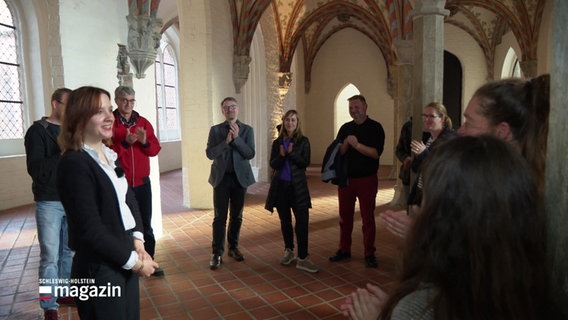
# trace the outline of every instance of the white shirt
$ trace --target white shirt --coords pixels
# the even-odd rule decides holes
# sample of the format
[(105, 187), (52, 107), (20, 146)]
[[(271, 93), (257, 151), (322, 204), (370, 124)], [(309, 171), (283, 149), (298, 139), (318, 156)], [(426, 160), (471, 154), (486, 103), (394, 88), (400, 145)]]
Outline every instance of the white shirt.
[[(128, 185), (125, 176), (118, 177), (117, 173), (115, 172), (117, 156), (116, 152), (109, 148), (103, 145), (103, 152), (104, 152), (109, 164), (102, 162), (96, 150), (84, 144), (82, 149), (95, 160), (107, 175), (111, 181), (113, 185), (118, 199), (121, 216), (125, 231), (133, 229), (136, 225), (132, 212), (126, 202), (126, 196), (128, 189)], [(138, 254), (133, 250), (126, 264), (121, 267), (124, 269), (130, 270), (136, 263), (138, 259)], [(143, 234), (138, 231), (133, 232), (134, 237), (144, 241)]]

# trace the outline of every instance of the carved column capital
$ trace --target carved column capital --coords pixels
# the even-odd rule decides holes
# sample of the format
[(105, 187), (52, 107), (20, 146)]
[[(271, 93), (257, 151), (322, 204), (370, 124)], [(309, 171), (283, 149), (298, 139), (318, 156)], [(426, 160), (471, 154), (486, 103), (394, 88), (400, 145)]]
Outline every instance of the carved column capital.
[(450, 12), (449, 10), (445, 9), (446, 0), (413, 0), (413, 9), (410, 13), (414, 16), (431, 15), (436, 15), (449, 16)]
[(520, 66), (524, 77), (531, 78), (531, 77), (535, 77), (537, 72), (537, 62), (536, 58), (531, 60), (519, 61)]
[(398, 59), (397, 64), (412, 64), (413, 62), (414, 56), (414, 41), (412, 40), (406, 40), (396, 39), (398, 40), (394, 40), (394, 44), (397, 51), (397, 55)]
[(118, 44), (118, 49), (119, 47), (117, 58), (117, 75), (119, 86), (124, 86), (133, 87), (132, 77), (132, 73), (130, 71), (130, 64), (128, 60), (128, 51), (125, 45), (121, 44)]
[(251, 57), (244, 55), (234, 55), (233, 60), (233, 79), (235, 87), (236, 93), (240, 93), (242, 87), (248, 79), (249, 71), (249, 66), (251, 61)]
[(126, 17), (128, 24), (128, 54), (133, 65), (136, 71), (136, 77), (139, 79), (145, 78), (145, 72), (149, 66), (155, 63), (155, 59), (157, 54), (157, 48), (159, 47), (161, 37), (160, 30), (163, 24), (161, 19), (148, 16), (136, 16), (131, 14)]
[(278, 75), (278, 92), (281, 99), (285, 98), (284, 97), (287, 93), (290, 87), (292, 80), (292, 73), (290, 72), (279, 72)]

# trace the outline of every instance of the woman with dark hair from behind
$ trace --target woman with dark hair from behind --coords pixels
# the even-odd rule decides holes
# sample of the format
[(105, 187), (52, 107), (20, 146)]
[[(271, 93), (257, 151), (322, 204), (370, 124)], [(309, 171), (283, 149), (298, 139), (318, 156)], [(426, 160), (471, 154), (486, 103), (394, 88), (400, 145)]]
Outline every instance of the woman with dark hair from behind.
[(530, 79), (510, 78), (487, 83), (481, 87), (475, 92), (464, 113), (465, 121), (458, 131), (461, 136), (474, 136), (482, 134), (491, 134), (512, 144), (528, 162), (529, 167), (536, 177), (539, 190), (539, 195), (543, 196), (544, 177), (550, 105), (549, 99), (550, 83), (550, 75), (546, 74)]
[(369, 284), (366, 289), (359, 289), (350, 295), (341, 307), (345, 315), (355, 319), (458, 319), (462, 320), (493, 319), (541, 319), (544, 314), (543, 305), (546, 295), (545, 246), (545, 217), (539, 200), (535, 179), (526, 163), (510, 145), (497, 138), (485, 135), (477, 137), (460, 137), (447, 142), (432, 153), (424, 173), (424, 195), (421, 212), (412, 226), (407, 237), (400, 283), (391, 296), (386, 295), (379, 287)]
[[(530, 171), (534, 174), (537, 184), (539, 199), (543, 202), (544, 192), (545, 162), (546, 153), (550, 105), (549, 99), (550, 83), (550, 74), (545, 74), (531, 79), (510, 78), (490, 82), (480, 87), (473, 95), (464, 112), (464, 123), (458, 130), (458, 134), (462, 136), (478, 136), (484, 134), (488, 134), (508, 142), (528, 162)], [(386, 225), (388, 230), (403, 238), (412, 222), (411, 217), (388, 210), (381, 214), (381, 219)]]
[[(78, 292), (89, 292), (89, 296), (75, 298), (80, 319), (107, 319), (134, 320), (140, 317), (138, 276), (151, 276), (158, 266), (144, 249), (142, 224), (140, 215), (133, 191), (129, 188), (123, 170), (116, 166), (117, 154), (102, 143), (112, 137), (114, 117), (109, 93), (103, 89), (92, 87), (82, 87), (71, 92), (66, 107), (59, 139), (59, 143), (63, 154), (58, 166), (57, 175), (57, 188), (68, 218), (69, 228), (69, 247), (76, 251), (72, 263), (71, 279), (88, 279), (75, 285)], [(93, 289), (109, 286), (112, 292), (103, 297), (93, 295)]]

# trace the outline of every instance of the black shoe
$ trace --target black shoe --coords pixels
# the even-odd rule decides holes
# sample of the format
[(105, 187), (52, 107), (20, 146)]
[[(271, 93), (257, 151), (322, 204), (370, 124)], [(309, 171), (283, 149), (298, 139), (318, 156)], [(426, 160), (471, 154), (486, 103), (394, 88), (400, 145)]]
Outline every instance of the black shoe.
[(374, 256), (369, 256), (365, 257), (365, 264), (367, 268), (377, 268), (378, 264), (376, 257), (373, 255)]
[(153, 274), (152, 275), (152, 276), (157, 277), (161, 277), (165, 276), (165, 274), (162, 268), (156, 268)]
[(213, 254), (213, 255), (210, 261), (209, 265), (211, 270), (215, 270), (219, 268), (222, 262), (222, 260), (221, 256), (217, 254)]
[(243, 261), (244, 259), (244, 257), (237, 247), (233, 249), (229, 249), (228, 254), (228, 256), (233, 258), (237, 261)]
[(351, 253), (347, 253), (340, 250), (338, 250), (334, 256), (329, 257), (329, 261), (335, 262), (338, 261), (345, 259), (351, 258)]

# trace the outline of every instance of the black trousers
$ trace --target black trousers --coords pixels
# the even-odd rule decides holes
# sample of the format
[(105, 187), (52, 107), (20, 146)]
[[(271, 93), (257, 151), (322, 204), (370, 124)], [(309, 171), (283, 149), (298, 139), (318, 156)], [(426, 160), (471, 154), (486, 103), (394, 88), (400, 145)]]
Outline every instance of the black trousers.
[(226, 174), (220, 184), (214, 188), (213, 200), (214, 202), (214, 218), (212, 226), (213, 228), (212, 254), (223, 255), (225, 244), (225, 240), (227, 217), (229, 212), (229, 224), (227, 234), (227, 238), (229, 249), (238, 248), (239, 235), (242, 222), (242, 213), (244, 205), (244, 201), (247, 189), (242, 187), (239, 183), (235, 174)]
[(308, 255), (308, 235), (309, 213), (309, 208), (298, 207), (295, 203), (294, 194), (294, 189), (288, 182), (280, 181), (280, 185), (278, 191), (276, 206), (280, 220), (281, 230), (283, 236), (285, 248), (294, 249), (294, 230), (292, 226), (292, 211), (295, 219), (295, 230), (298, 249), (298, 257), (301, 259), (305, 259)]
[[(86, 286), (92, 288), (92, 286), (101, 287), (120, 287), (120, 296), (94, 297), (89, 297), (85, 300), (78, 296), (74, 299), (77, 306), (78, 313), (81, 320), (105, 320), (109, 319), (118, 320), (140, 320), (139, 281), (138, 276), (129, 270), (125, 270), (119, 267), (113, 267), (104, 262), (93, 259), (93, 252), (85, 252), (77, 251), (73, 260), (71, 278), (80, 280), (82, 279), (87, 280), (94, 279), (95, 283), (86, 283), (78, 285), (79, 289)], [(110, 292), (106, 291), (107, 295), (111, 295), (111, 293), (117, 293), (117, 289)], [(92, 292), (92, 289), (85, 288), (85, 292)]]
[(152, 199), (151, 184), (149, 178), (147, 183), (133, 188), (134, 193), (139, 206), (143, 226), (144, 230), (144, 246), (147, 253), (153, 258), (155, 253), (155, 246), (156, 242), (151, 222), (152, 220)]

